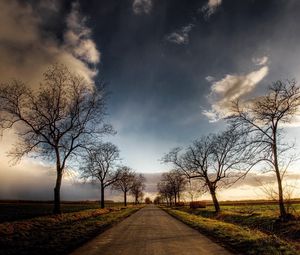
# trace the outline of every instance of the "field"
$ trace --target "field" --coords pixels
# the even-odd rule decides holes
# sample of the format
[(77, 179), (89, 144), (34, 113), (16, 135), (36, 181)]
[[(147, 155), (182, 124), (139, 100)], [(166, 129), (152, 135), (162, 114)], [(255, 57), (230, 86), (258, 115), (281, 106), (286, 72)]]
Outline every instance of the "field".
[[(67, 254), (109, 227), (127, 217), (142, 207), (130, 205), (126, 208), (120, 203), (107, 203), (107, 209), (99, 209), (99, 202), (63, 202), (62, 207), (63, 215), (51, 215), (52, 209), (52, 204), (48, 202), (1, 201), (0, 206), (0, 240), (1, 254), (5, 255), (22, 254)], [(289, 211), (298, 219), (290, 222), (278, 222), (278, 208), (276, 204), (267, 201), (243, 202), (228, 201), (221, 203), (221, 213), (215, 214), (213, 207), (209, 202), (207, 208), (191, 209), (187, 206), (177, 207), (170, 207), (162, 206), (163, 209), (173, 216), (205, 234), (212, 239), (235, 253), (249, 255), (259, 254), (274, 255), (280, 254), (293, 255), (300, 254), (300, 204), (297, 200), (289, 207)]]
[[(98, 203), (69, 203), (63, 204), (62, 208), (64, 212), (60, 215), (50, 215), (52, 210), (51, 204), (47, 203), (1, 203), (0, 207), (2, 223), (0, 223), (0, 239), (1, 255), (26, 254), (67, 254), (87, 241), (102, 232), (109, 227), (134, 213), (142, 207), (130, 205), (127, 207), (123, 207), (119, 204), (115, 203), (110, 208), (100, 209)], [(97, 209), (89, 209), (91, 208), (99, 208)], [(13, 215), (9, 214), (13, 211)]]
[[(49, 201), (6, 201), (2, 200), (0, 203), (0, 223), (8, 221), (12, 221), (25, 219), (29, 219), (35, 217), (44, 216), (52, 214), (53, 207), (53, 203)], [(91, 201), (75, 202), (63, 202), (61, 208), (63, 213), (76, 212), (89, 209), (99, 209), (100, 207), (99, 201)], [(121, 203), (106, 202), (105, 206), (110, 208), (113, 207), (118, 207), (124, 205)]]
[(228, 202), (221, 204), (222, 212), (216, 215), (211, 205), (201, 209), (191, 209), (187, 206), (171, 208), (164, 208), (168, 213), (197, 229), (205, 233), (218, 241), (227, 244), (228, 248), (234, 250), (243, 251), (243, 254), (300, 254), (300, 203), (296, 202), (289, 207), (289, 211), (296, 216), (296, 220), (289, 222), (282, 222), (278, 221), (278, 206), (272, 202), (258, 203), (259, 202), (238, 203)]

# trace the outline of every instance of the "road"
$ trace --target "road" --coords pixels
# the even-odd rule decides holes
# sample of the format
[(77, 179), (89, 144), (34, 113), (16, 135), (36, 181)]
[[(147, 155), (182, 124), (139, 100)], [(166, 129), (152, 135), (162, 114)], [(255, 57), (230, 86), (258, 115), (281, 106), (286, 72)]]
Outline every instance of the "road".
[(231, 253), (190, 227), (172, 217), (162, 210), (150, 204), (115, 226), (101, 234), (72, 253), (72, 255), (129, 255), (196, 255), (230, 255)]

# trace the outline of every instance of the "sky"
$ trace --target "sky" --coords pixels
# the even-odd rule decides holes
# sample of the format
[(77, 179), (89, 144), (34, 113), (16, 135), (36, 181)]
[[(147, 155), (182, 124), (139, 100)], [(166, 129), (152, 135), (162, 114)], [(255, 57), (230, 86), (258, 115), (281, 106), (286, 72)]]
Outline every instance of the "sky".
[[(0, 78), (3, 83), (15, 78), (25, 81), (29, 87), (37, 87), (46, 68), (53, 63), (63, 63), (96, 85), (104, 81), (110, 94), (107, 103), (107, 121), (113, 125), (118, 134), (105, 138), (120, 147), (123, 163), (142, 173), (147, 173), (152, 182), (159, 178), (159, 174), (169, 168), (159, 160), (172, 148), (178, 146), (185, 146), (201, 136), (224, 129), (224, 123), (220, 118), (225, 115), (230, 101), (262, 94), (273, 81), (291, 79), (300, 80), (300, 34), (299, 30), (300, 18), (300, 0), (188, 0), (105, 0), (73, 1), (45, 0), (41, 1), (27, 0), (0, 0)], [(36, 159), (25, 158), (19, 165), (11, 166), (5, 154), (17, 139), (13, 131), (5, 133), (1, 141), (0, 198), (34, 197), (38, 190), (41, 195), (53, 189), (53, 169), (46, 163)], [(78, 181), (71, 176), (65, 176), (63, 193), (67, 199), (91, 199), (97, 196), (93, 188), (78, 189)], [(299, 127), (297, 123), (286, 129), (287, 140), (297, 141)], [(241, 197), (257, 197), (249, 191), (254, 187), (251, 181), (245, 181)], [(222, 196), (235, 198), (236, 189)], [(292, 174), (291, 180), (296, 181), (298, 177)], [(39, 187), (34, 190), (27, 189), (32, 186)], [(148, 192), (155, 192), (152, 185)]]

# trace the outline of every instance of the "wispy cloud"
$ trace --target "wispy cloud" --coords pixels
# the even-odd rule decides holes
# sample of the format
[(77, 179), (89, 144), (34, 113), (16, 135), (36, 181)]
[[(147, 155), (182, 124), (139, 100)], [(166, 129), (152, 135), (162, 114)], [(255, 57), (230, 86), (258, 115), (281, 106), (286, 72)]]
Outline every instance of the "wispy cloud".
[(209, 0), (207, 4), (204, 5), (201, 9), (201, 10), (204, 14), (205, 17), (208, 18), (215, 13), (219, 6), (222, 4), (222, 0)]
[(208, 82), (212, 82), (216, 79), (215, 78), (211, 76), (207, 76), (206, 78), (205, 76), (205, 80), (207, 80)]
[(145, 14), (149, 14), (151, 12), (153, 5), (152, 0), (134, 0), (132, 6), (134, 14), (138, 15)]
[(256, 57), (252, 58), (252, 61), (255, 65), (260, 66), (266, 65), (268, 61), (268, 57), (266, 56), (262, 56), (264, 57)]
[(222, 79), (215, 82), (210, 75), (208, 80), (212, 83), (211, 92), (208, 97), (211, 103), (211, 110), (204, 110), (202, 113), (209, 118), (211, 122), (217, 121), (222, 118), (228, 116), (230, 113), (231, 102), (244, 97), (254, 90), (260, 81), (268, 74), (269, 70), (268, 66), (263, 66), (259, 69), (254, 71), (247, 74), (241, 75), (236, 75), (228, 74)]
[(172, 43), (179, 44), (177, 45), (188, 44), (189, 42), (189, 35), (194, 25), (193, 24), (189, 24), (185, 26), (184, 26), (178, 30), (166, 36), (166, 40)]
[(67, 30), (64, 36), (65, 40), (66, 48), (68, 48), (74, 56), (88, 63), (97, 64), (100, 60), (100, 54), (96, 47), (95, 43), (91, 37), (91, 29), (88, 28), (86, 24), (86, 18), (82, 16), (79, 11), (79, 4), (75, 2), (70, 13), (66, 18), (67, 26)]

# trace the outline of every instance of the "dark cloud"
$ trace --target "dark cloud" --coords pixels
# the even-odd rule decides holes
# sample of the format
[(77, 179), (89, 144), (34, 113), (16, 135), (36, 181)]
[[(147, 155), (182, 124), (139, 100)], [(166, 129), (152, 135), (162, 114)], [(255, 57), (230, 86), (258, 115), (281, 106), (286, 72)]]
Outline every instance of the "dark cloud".
[(133, 0), (132, 8), (134, 13), (137, 15), (148, 14), (151, 12), (152, 8), (152, 0)]
[[(212, 123), (201, 113), (226, 108), (228, 100), (233, 98), (262, 92), (270, 82), (279, 79), (293, 78), (300, 79), (299, 43), (300, 1), (290, 0), (245, 0), (241, 1), (227, 0), (192, 0), (188, 1), (176, 0), (127, 0), (75, 1), (69, 0), (21, 1), (13, 0), (0, 2), (0, 20), (2, 25), (0, 29), (0, 73), (2, 82), (14, 77), (37, 85), (42, 73), (49, 64), (59, 61), (65, 63), (91, 80), (103, 79), (109, 84), (110, 96), (108, 103), (109, 119), (119, 133), (112, 140), (120, 147), (124, 163), (141, 172), (162, 172), (166, 168), (159, 161), (163, 154), (173, 147), (187, 144), (199, 136), (222, 129), (224, 124), (218, 122)], [(286, 132), (291, 136), (297, 135), (298, 130)], [(155, 190), (155, 180), (149, 187), (151, 192)], [(83, 188), (82, 193), (89, 197), (87, 189)], [(2, 144), (2, 148), (7, 148), (10, 143)], [(7, 165), (5, 158), (1, 160)]]
[[(0, 199), (36, 200), (53, 200), (53, 191), (55, 180), (54, 171), (51, 167), (40, 164), (25, 163), (22, 167), (2, 168), (0, 172), (0, 178), (1, 182), (0, 189)], [(76, 201), (87, 200), (100, 200), (100, 187), (99, 183), (85, 183), (84, 181), (77, 178), (72, 178), (72, 176), (65, 175), (65, 176), (61, 190), (61, 199), (69, 201), (72, 200)], [(154, 197), (157, 193), (156, 185), (160, 178), (161, 174), (144, 174), (146, 179), (145, 183), (146, 187), (144, 195)], [(105, 199), (117, 201), (123, 201), (123, 194), (119, 192), (112, 190), (108, 187), (105, 192)], [(23, 167), (31, 167), (30, 171), (25, 171)], [(129, 196), (129, 200), (134, 199)]]
[(155, 195), (157, 194), (157, 183), (160, 181), (162, 173), (147, 173), (149, 174), (144, 174), (146, 181), (146, 190), (144, 190), (148, 193), (152, 193), (150, 194)]

